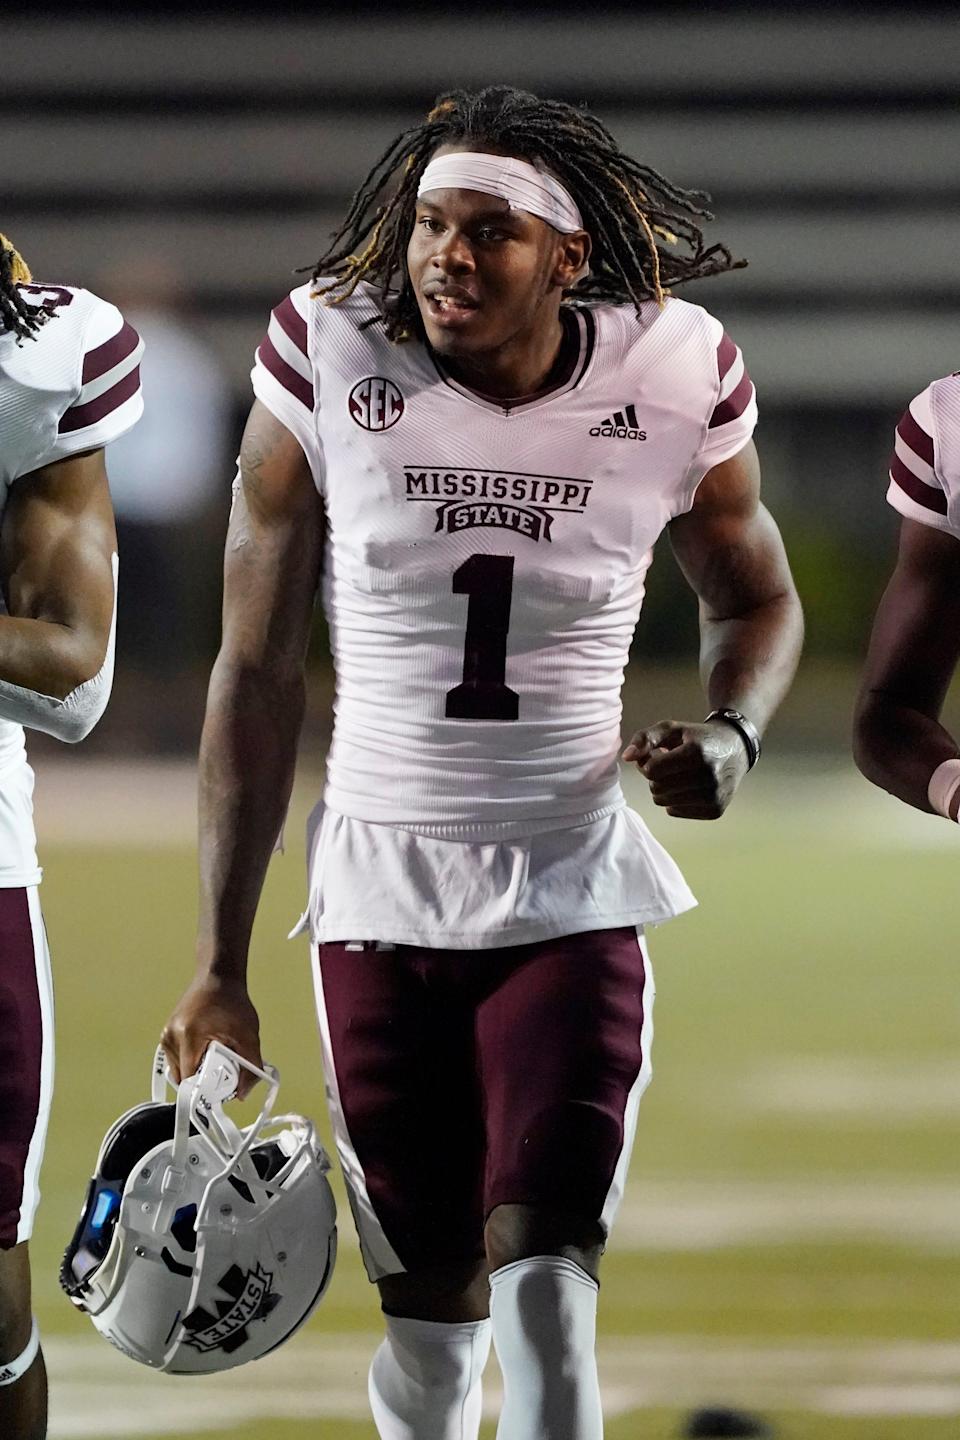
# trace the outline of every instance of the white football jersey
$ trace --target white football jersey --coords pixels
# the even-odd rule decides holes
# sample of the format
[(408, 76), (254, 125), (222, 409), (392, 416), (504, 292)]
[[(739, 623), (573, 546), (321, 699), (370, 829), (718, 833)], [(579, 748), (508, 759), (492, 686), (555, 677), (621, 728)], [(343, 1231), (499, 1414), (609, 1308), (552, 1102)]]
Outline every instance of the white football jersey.
[(894, 453), (891, 459), (888, 500), (904, 517), (945, 530), (960, 539), (960, 371), (933, 382), (913, 400), (897, 426)]
[[(10, 331), (0, 335), (0, 520), (13, 483), (29, 484), (30, 473), (56, 460), (105, 445), (131, 427), (143, 411), (138, 372), (143, 342), (114, 306), (83, 289), (59, 285), (31, 284), (18, 287), (26, 300), (51, 316), (30, 338), (19, 339)], [(32, 816), (33, 775), (26, 760), (23, 728), (0, 718), (0, 887), (31, 885), (39, 881)]]
[[(640, 609), (653, 545), (669, 521), (689, 509), (703, 474), (744, 447), (757, 420), (754, 392), (738, 349), (704, 309), (673, 298), (658, 305), (571, 307), (564, 323), (574, 332), (570, 373), (555, 389), (523, 403), (503, 405), (460, 386), (421, 343), (391, 344), (378, 324), (363, 326), (376, 312), (372, 293), (363, 286), (342, 306), (326, 306), (303, 285), (275, 310), (253, 372), (254, 392), (300, 441), (327, 509), (328, 529), (323, 595), (337, 675), (336, 717), (324, 798), (328, 815), (420, 836), (426, 872), (410, 905), (410, 927), (391, 910), (392, 933), (376, 927), (370, 937), (415, 943), (416, 915), (454, 841), (482, 849), (556, 831), (571, 835), (606, 821), (624, 807), (618, 767), (623, 670)], [(568, 930), (651, 920), (693, 903), (675, 868), (639, 821), (616, 842), (629, 847), (630, 865), (612, 856), (609, 869), (632, 869), (632, 902), (616, 904), (617, 920), (573, 921)], [(347, 916), (319, 887), (314, 859), (314, 914), (327, 938), (368, 938), (339, 927), (379, 909), (368, 888), (362, 914)], [(329, 820), (317, 846), (330, 864), (330, 835), (344, 826)], [(501, 909), (483, 944), (510, 929)], [(545, 932), (535, 928), (499, 941), (512, 944)], [(549, 933), (564, 932), (560, 914)]]

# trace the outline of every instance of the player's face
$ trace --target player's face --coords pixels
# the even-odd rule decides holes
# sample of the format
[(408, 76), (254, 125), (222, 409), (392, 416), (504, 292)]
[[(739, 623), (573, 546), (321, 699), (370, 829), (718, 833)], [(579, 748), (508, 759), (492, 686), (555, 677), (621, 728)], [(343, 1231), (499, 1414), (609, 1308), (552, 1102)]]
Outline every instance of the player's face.
[(469, 190), (447, 189), (426, 192), (417, 204), (415, 224), (407, 249), (408, 269), (429, 343), (441, 356), (475, 358), (529, 341), (533, 343), (556, 327), (562, 286), (572, 284), (581, 251), (545, 222), (523, 211), (511, 210), (507, 202), (489, 194)]

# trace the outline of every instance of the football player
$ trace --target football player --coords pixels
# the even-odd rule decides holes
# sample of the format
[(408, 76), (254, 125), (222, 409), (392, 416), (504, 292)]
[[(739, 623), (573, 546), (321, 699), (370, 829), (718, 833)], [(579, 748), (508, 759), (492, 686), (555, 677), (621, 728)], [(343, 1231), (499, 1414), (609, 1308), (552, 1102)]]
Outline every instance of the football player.
[(481, 1376), (492, 1336), (505, 1377), (500, 1440), (596, 1440), (602, 1425), (594, 1346), (600, 1258), (623, 1187), (640, 1096), (649, 1078), (653, 988), (642, 929), (694, 903), (677, 868), (625, 802), (618, 776), (621, 683), (653, 544), (665, 528), (700, 603), (708, 718), (637, 729), (623, 755), (644, 771), (656, 802), (678, 817), (718, 818), (759, 753), (760, 734), (790, 682), (800, 649), (801, 615), (777, 528), (759, 502), (754, 393), (739, 351), (714, 318), (666, 290), (733, 267), (730, 253), (701, 239), (702, 202), (629, 157), (587, 111), (502, 87), (444, 96), (425, 122), (397, 138), (368, 177), (315, 275), (276, 308), (254, 366), (254, 394), (227, 543), (224, 638), (211, 683), (201, 754), (202, 895), (198, 970), (163, 1036), (174, 1071), (191, 1074), (211, 1038), (259, 1059), (258, 1020), (244, 979), (250, 932), (264, 871), (290, 795), (313, 599), (321, 579), (337, 674), (336, 719), (323, 800), (311, 822), (309, 923), (329, 1102), (368, 1274), (378, 1283), (387, 1331), (368, 1376), (371, 1407), (382, 1440), (476, 1440)]
[(960, 655), (960, 376), (960, 371), (935, 381), (913, 400), (897, 426), (887, 499), (902, 516), (898, 558), (875, 619), (855, 716), (854, 751), (858, 766), (868, 779), (914, 807), (960, 821), (960, 746), (939, 720), (946, 693)]
[(0, 235), (0, 579), (0, 935), (0, 1133), (0, 1434), (13, 1440), (38, 1440), (46, 1434), (46, 1379), (36, 1322), (31, 1318), (28, 1246), (38, 1200), (38, 1180), (51, 1098), (53, 1071), (52, 995), (49, 960), (37, 887), (40, 880), (32, 818), (33, 774), (26, 759), (23, 727), (40, 729), (65, 741), (79, 741), (92, 729), (106, 705), (112, 681), (117, 567), (115, 531), (104, 463), (104, 445), (134, 425), (143, 410), (139, 386), (140, 339), (116, 308), (81, 288), (36, 284), (14, 247)]

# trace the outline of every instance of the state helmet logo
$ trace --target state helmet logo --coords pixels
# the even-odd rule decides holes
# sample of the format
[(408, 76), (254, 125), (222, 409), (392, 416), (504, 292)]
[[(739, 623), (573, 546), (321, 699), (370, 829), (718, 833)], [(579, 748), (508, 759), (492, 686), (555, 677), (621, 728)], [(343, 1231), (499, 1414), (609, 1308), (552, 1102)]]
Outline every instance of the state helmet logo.
[(404, 398), (398, 387), (392, 382), (380, 376), (371, 376), (362, 380), (355, 385), (350, 393), (348, 404), (349, 413), (355, 422), (367, 431), (383, 431), (389, 429), (400, 419), (404, 409)]
[(189, 1332), (185, 1339), (186, 1344), (202, 1352), (218, 1348), (231, 1353), (247, 1341), (249, 1324), (269, 1315), (282, 1298), (272, 1290), (273, 1275), (258, 1264), (245, 1274), (238, 1265), (232, 1265), (217, 1283), (219, 1290), (230, 1298), (216, 1301), (216, 1314), (200, 1305), (182, 1318), (182, 1326)]

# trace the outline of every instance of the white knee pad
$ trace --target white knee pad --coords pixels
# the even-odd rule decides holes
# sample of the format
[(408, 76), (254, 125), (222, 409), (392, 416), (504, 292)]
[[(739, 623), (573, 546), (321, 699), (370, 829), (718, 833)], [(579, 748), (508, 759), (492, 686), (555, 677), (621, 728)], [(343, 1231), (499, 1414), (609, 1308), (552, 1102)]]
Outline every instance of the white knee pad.
[(493, 1338), (504, 1381), (504, 1404), (496, 1440), (602, 1440), (603, 1427), (595, 1351), (598, 1285), (578, 1264), (558, 1256), (538, 1256), (512, 1263), (493, 1272), (490, 1277)]
[(482, 1404), (481, 1378), (491, 1344), (490, 1320), (452, 1324), (386, 1316), (387, 1334), (374, 1356), (369, 1372), (368, 1395), (380, 1440), (478, 1440)]
[(39, 1350), (40, 1340), (38, 1324), (35, 1317), (32, 1323), (31, 1334), (26, 1346), (19, 1356), (7, 1363), (0, 1363), (0, 1387), (8, 1386), (17, 1382), (32, 1366)]

